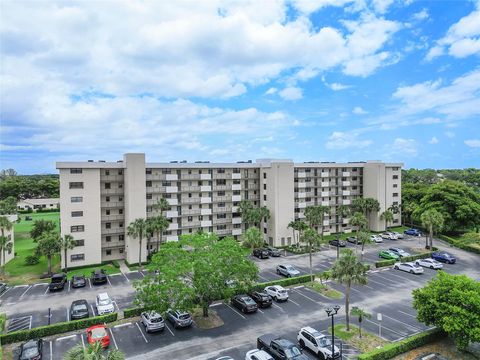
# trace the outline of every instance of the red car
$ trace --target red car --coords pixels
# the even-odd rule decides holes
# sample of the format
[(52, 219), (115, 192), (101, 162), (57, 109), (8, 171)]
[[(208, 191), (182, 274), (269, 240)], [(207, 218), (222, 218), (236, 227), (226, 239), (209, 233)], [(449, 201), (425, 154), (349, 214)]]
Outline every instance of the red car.
[(102, 325), (97, 325), (91, 327), (87, 329), (87, 340), (89, 344), (92, 344), (101, 340), (102, 346), (104, 348), (108, 347), (110, 343), (110, 339), (107, 330), (106, 326)]

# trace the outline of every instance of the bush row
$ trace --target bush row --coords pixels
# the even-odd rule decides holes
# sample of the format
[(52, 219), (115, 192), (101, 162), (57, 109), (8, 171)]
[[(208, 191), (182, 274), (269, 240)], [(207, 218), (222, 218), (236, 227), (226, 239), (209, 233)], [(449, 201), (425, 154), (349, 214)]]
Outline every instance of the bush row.
[(438, 237), (443, 240), (456, 247), (467, 251), (475, 253), (480, 254), (480, 248), (472, 246), (473, 245), (463, 243), (462, 241), (455, 239), (445, 235), (439, 235)]
[(386, 260), (378, 261), (375, 263), (375, 267), (377, 268), (394, 265), (397, 262), (410, 262), (418, 259), (422, 259), (426, 258), (431, 257), (432, 252), (427, 252), (425, 253), (419, 254), (406, 257), (402, 257), (401, 259), (395, 260)]
[(444, 332), (440, 330), (435, 328), (410, 337), (398, 342), (390, 343), (379, 349), (376, 349), (370, 352), (362, 354), (358, 356), (358, 360), (387, 360), (392, 358), (398, 355), (432, 342), (438, 339), (442, 338), (446, 336)]
[(124, 313), (124, 318), (126, 318), (138, 316), (144, 311), (144, 308), (138, 307), (134, 307), (136, 308), (129, 308), (125, 309), (123, 313)]
[(95, 325), (112, 322), (117, 320), (117, 313), (112, 313), (110, 314), (84, 319), (66, 322), (58, 323), (46, 326), (34, 328), (29, 330), (22, 330), (0, 335), (0, 343), (3, 345), (35, 338), (39, 338), (52, 335), (86, 328)]

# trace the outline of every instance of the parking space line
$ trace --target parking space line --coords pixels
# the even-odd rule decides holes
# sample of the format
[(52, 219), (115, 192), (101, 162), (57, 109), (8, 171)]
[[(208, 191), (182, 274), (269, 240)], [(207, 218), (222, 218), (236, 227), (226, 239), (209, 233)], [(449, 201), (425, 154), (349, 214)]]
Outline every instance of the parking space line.
[(246, 319), (246, 317), (238, 312), (232, 307), (226, 303), (224, 304), (229, 308), (235, 313), (240, 316), (244, 319)]
[(405, 315), (412, 317), (416, 319), (418, 317), (415, 315), (413, 315), (406, 312), (400, 311), (402, 310), (396, 310), (399, 312)]
[(96, 316), (94, 308), (92, 304), (90, 304), (90, 306), (92, 310), (93, 316)]
[(71, 281), (68, 281), (68, 292), (70, 292), (71, 288)]
[(282, 310), (283, 310), (282, 307), (281, 307), (276, 304), (272, 302), (272, 306), (274, 306), (279, 309)]
[(82, 343), (82, 347), (85, 348), (85, 344), (83, 336), (83, 334), (80, 334)]
[(132, 323), (130, 322), (126, 322), (128, 323), (119, 324), (112, 327), (115, 328), (120, 328), (126, 326), (132, 325)]
[(171, 334), (172, 336), (176, 336), (174, 334), (167, 324), (165, 322), (165, 326)]
[(29, 329), (32, 329), (32, 316), (30, 316)]
[[(391, 332), (401, 336), (405, 336), (400, 333), (387, 327), (382, 324), (381, 327), (383, 329), (385, 329)], [(377, 326), (378, 328), (379, 324), (378, 323), (370, 320), (366, 318), (364, 318), (364, 320), (373, 324)]]
[[(400, 279), (405, 280), (403, 281), (408, 280), (413, 281), (413, 280), (408, 278), (408, 277), (401, 276), (393, 273), (394, 272), (390, 272), (389, 275), (393, 276)], [(394, 269), (396, 271), (400, 271), (395, 269)]]
[(421, 330), (420, 328), (401, 321), (391, 317), (384, 314), (383, 315), (383, 316), (397, 322), (409, 327), (417, 331)]
[(319, 303), (317, 301), (311, 298), (306, 295), (302, 294), (300, 291), (296, 290), (294, 290), (295, 292), (311, 301), (315, 303)]
[(49, 289), (48, 285), (44, 293), (45, 296), (49, 290)]
[(17, 285), (13, 287), (15, 288), (22, 288), (30, 286), (25, 284), (23, 285)]
[(66, 312), (66, 317), (67, 321), (70, 321), (69, 315), (69, 311), (67, 307)]
[(269, 281), (268, 279), (260, 275), (258, 275), (260, 279), (261, 278), (262, 280)]
[(1, 297), (6, 294), (6, 293), (12, 289), (11, 287), (9, 288), (4, 292), (0, 295), (0, 297)]
[(131, 282), (130, 281), (126, 275), (126, 274), (122, 272), (121, 274), (124, 276), (127, 281), (127, 282)]
[(288, 301), (291, 302), (296, 305), (300, 307), (300, 305), (294, 301), (289, 298)]
[(87, 278), (89, 285), (90, 288), (92, 288), (91, 282), (90, 278)]
[(261, 313), (264, 314), (264, 310), (263, 312), (260, 308), (256, 309)]
[(143, 276), (141, 277), (145, 277), (145, 274), (141, 271), (138, 272)]
[(139, 322), (135, 323), (137, 327), (140, 332), (146, 343), (148, 343), (148, 341), (141, 329), (138, 323)]
[(37, 283), (33, 285), (34, 287), (44, 285), (48, 285), (48, 283)]
[(118, 312), (120, 312), (120, 310), (116, 302), (117, 301), (112, 301), (112, 302), (117, 308)]
[(107, 276), (107, 281), (110, 286), (112, 286), (111, 282), (110, 281), (109, 276)]
[(110, 328), (110, 333), (116, 349), (118, 350), (118, 348), (115, 337), (112, 330)]
[(70, 335), (62, 337), (57, 338), (56, 341), (61, 341), (67, 339), (73, 338), (77, 336), (76, 334), (71, 334), (73, 335)]
[(53, 358), (53, 348), (52, 343), (54, 342), (50, 341), (49, 348), (50, 346), (50, 360), (54, 359)]

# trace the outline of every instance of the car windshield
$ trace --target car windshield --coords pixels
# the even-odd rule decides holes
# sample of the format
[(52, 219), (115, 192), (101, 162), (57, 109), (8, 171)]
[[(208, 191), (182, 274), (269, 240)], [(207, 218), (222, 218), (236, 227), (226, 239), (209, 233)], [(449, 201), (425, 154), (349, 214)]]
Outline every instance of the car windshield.
[(92, 329), (91, 333), (91, 337), (94, 339), (101, 339), (106, 336), (106, 332), (104, 328), (94, 328), (96, 329)]
[(287, 355), (287, 359), (289, 357), (294, 357), (302, 354), (301, 350), (297, 347), (295, 346), (293, 346), (285, 350), (285, 354)]
[(76, 281), (80, 280), (84, 280), (83, 276), (74, 276), (73, 280), (78, 280)]
[(327, 337), (320, 337), (322, 338), (317, 338), (317, 341), (320, 347), (327, 347), (331, 346), (331, 340)]
[(36, 345), (32, 345), (23, 349), (23, 352), (21, 358), (22, 360), (25, 359), (30, 359), (35, 357), (39, 355), (38, 353), (38, 349)]
[(87, 306), (84, 304), (78, 304), (73, 306), (73, 311), (76, 312), (80, 312), (87, 311)]
[(293, 266), (289, 265), (288, 266), (287, 264), (286, 269), (290, 271), (295, 271), (296, 270)]
[(281, 290), (277, 290), (278, 293), (281, 294), (285, 294), (286, 292), (286, 290), (282, 289)]
[(58, 283), (62, 282), (63, 278), (64, 277), (52, 277), (51, 282), (54, 283)]
[(177, 317), (181, 320), (186, 320), (190, 318), (190, 315), (188, 314), (182, 314)]
[(99, 300), (99, 305), (103, 306), (110, 305), (112, 303), (110, 299), (108, 297), (107, 299), (103, 299)]
[(159, 323), (163, 321), (161, 320), (163, 320), (161, 316), (155, 316), (150, 318), (150, 322), (155, 323)]
[(255, 300), (254, 302), (251, 298), (247, 297), (244, 297), (242, 298), (245, 303), (245, 304), (249, 305), (253, 305), (255, 304)]

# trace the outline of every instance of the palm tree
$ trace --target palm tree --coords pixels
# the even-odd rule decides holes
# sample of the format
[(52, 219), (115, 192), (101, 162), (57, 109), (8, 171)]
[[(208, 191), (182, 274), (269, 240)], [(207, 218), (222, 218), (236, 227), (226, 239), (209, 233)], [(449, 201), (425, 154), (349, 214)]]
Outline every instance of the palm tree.
[[(444, 222), (444, 218), (441, 213), (434, 209), (430, 209), (421, 214), (421, 221), (423, 226), (429, 230), (429, 235), (426, 239), (426, 249), (433, 249), (433, 233), (439, 231), (443, 228)], [(428, 238), (431, 238), (429, 243)]]
[(353, 200), (351, 205), (353, 213), (359, 212), (365, 215), (366, 217), (367, 208), (366, 199), (364, 198), (357, 198)]
[(52, 273), (52, 257), (61, 251), (61, 237), (59, 233), (55, 231), (48, 231), (50, 232), (45, 232), (38, 238), (37, 243), (38, 241), (37, 251), (40, 255), (44, 255), (48, 261), (48, 272), (50, 276)]
[(346, 289), (345, 294), (346, 327), (347, 331), (350, 331), (349, 307), (351, 286), (355, 284), (363, 285), (367, 284), (368, 279), (367, 276), (367, 267), (359, 261), (351, 249), (345, 249), (339, 259), (335, 261), (331, 269), (332, 273), (331, 278), (344, 285)]
[(137, 218), (127, 226), (127, 235), (139, 239), (139, 271), (143, 270), (142, 269), (141, 255), (142, 253), (142, 242), (143, 238), (147, 233), (147, 223), (145, 219), (141, 218)]
[(264, 243), (262, 234), (260, 230), (256, 227), (249, 227), (243, 236), (243, 245), (246, 247), (250, 247), (253, 253), (253, 249), (261, 247)]
[(310, 227), (314, 228), (318, 226), (320, 226), (321, 234), (320, 232), (322, 243), (323, 241), (323, 222), (325, 214), (329, 212), (330, 208), (327, 206), (319, 205), (315, 205), (317, 206), (310, 206), (306, 207), (305, 212), (305, 217), (310, 226)]
[(370, 216), (372, 212), (376, 212), (380, 211), (380, 204), (377, 199), (371, 198), (365, 198), (365, 205), (366, 213), (368, 221), (369, 229), (370, 227)]
[[(370, 241), (370, 238), (369, 233), (363, 230), (357, 232), (357, 243), (361, 243), (362, 244), (361, 255), (361, 261), (363, 261), (364, 249), (365, 244)], [(355, 247), (355, 250), (357, 250), (357, 247)]]
[(343, 219), (349, 216), (351, 212), (350, 206), (346, 205), (339, 205), (336, 212), (337, 214), (340, 218), (340, 224), (343, 224)]
[(385, 220), (386, 228), (387, 231), (388, 229), (388, 224), (389, 222), (393, 222), (394, 217), (394, 213), (390, 210), (386, 210), (381, 214), (380, 218), (383, 220)]
[(368, 319), (371, 318), (371, 314), (356, 306), (351, 309), (351, 314), (352, 316), (356, 316), (358, 317), (359, 327), (359, 338), (362, 338), (362, 334), (361, 329), (363, 319), (366, 318)]
[(314, 280), (313, 270), (312, 259), (312, 249), (320, 243), (319, 235), (318, 234), (314, 229), (310, 228), (304, 232), (302, 240), (306, 243), (308, 247), (309, 255), (310, 272), (311, 282), (315, 281)]
[(406, 219), (408, 219), (408, 223), (412, 226), (412, 215), (415, 210), (416, 210), (417, 206), (415, 203), (411, 203), (409, 202), (407, 203), (402, 203), (400, 207), (402, 215), (402, 219), (403, 219), (403, 215), (405, 215), (405, 220), (404, 224), (407, 224)]
[(66, 353), (63, 360), (125, 360), (125, 355), (121, 351), (116, 349), (110, 350), (106, 353), (103, 348), (101, 342), (96, 342), (92, 344), (88, 344), (85, 348), (80, 344), (74, 347)]
[(157, 210), (158, 210), (162, 215), (163, 211), (168, 210), (172, 207), (171, 206), (165, 198), (161, 197), (162, 198), (158, 199), (156, 204), (152, 206), (154, 207), (153, 208)]
[(303, 220), (297, 219), (298, 220), (291, 221), (288, 225), (289, 228), (292, 228), (293, 234), (293, 238), (295, 242), (295, 231), (299, 232), (298, 233), (297, 238), (297, 246), (299, 246), (300, 242), (300, 236), (301, 238), (303, 232), (309, 228), (308, 226)]
[(239, 205), (238, 208), (240, 213), (242, 217), (242, 220), (246, 226), (247, 226), (252, 223), (252, 214), (253, 206), (251, 202), (247, 200), (242, 200)]
[(252, 214), (253, 220), (255, 224), (258, 224), (259, 228), (260, 229), (262, 221), (268, 221), (271, 217), (269, 209), (265, 206), (251, 210)]
[[(355, 212), (351, 218), (350, 219), (350, 225), (355, 226), (356, 228), (356, 232), (357, 244), (359, 240), (359, 232), (365, 229), (368, 223), (368, 221), (363, 213), (359, 212)], [(364, 244), (363, 242), (362, 245), (362, 259), (363, 261)]]
[(149, 230), (151, 233), (156, 235), (156, 252), (158, 252), (159, 248), (159, 244), (162, 243), (162, 236), (164, 231), (168, 229), (170, 222), (167, 218), (160, 214), (160, 215), (147, 219), (148, 226)]
[(71, 234), (67, 234), (62, 238), (60, 238), (61, 248), (64, 252), (65, 266), (65, 272), (69, 271), (68, 270), (68, 264), (67, 251), (72, 249), (76, 246), (76, 242)]

